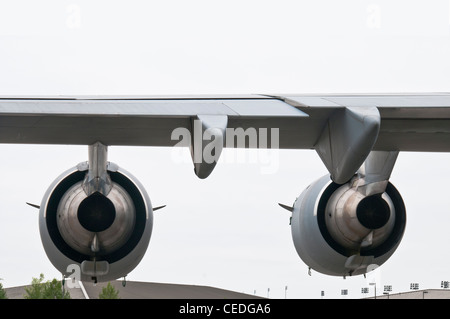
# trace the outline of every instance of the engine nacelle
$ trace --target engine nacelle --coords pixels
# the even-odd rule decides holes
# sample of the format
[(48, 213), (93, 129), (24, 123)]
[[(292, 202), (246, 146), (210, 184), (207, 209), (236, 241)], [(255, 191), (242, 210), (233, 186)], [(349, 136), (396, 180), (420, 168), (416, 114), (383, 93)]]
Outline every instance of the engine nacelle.
[(59, 176), (51, 185), (45, 194), (40, 207), (39, 225), (41, 238), (46, 254), (54, 266), (63, 274), (71, 275), (76, 264), (80, 271), (80, 281), (109, 281), (125, 276), (137, 266), (146, 252), (151, 235), (153, 223), (153, 214), (150, 200), (145, 190), (135, 177), (113, 163), (108, 163), (108, 173), (111, 179), (112, 186), (107, 196), (97, 192), (87, 196), (83, 188), (83, 183), (88, 167), (88, 163), (80, 163), (77, 167), (71, 168)]
[(373, 265), (381, 266), (394, 253), (402, 238), (406, 224), (406, 210), (400, 194), (392, 184), (388, 183), (385, 192), (381, 194), (366, 196), (359, 192), (352, 182), (341, 185), (334, 183), (327, 174), (313, 183), (299, 196), (294, 204), (291, 226), (294, 245), (301, 259), (311, 268), (321, 273), (336, 276), (342, 276), (363, 274), (371, 270), (368, 266)]

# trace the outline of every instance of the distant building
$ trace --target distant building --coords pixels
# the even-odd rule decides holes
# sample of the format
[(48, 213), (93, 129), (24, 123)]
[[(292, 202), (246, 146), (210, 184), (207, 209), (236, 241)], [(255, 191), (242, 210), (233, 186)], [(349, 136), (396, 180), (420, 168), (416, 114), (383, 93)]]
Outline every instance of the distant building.
[[(417, 290), (405, 292), (389, 294), (377, 295), (376, 299), (450, 299), (450, 289), (425, 289), (423, 290)], [(363, 299), (374, 299), (376, 297), (370, 296)]]
[[(113, 286), (118, 290), (120, 299), (258, 299), (262, 297), (211, 287), (205, 286), (155, 283), (143, 282), (127, 281), (125, 288), (122, 284), (122, 281), (112, 281)], [(95, 285), (91, 282), (82, 284), (80, 288), (65, 289), (70, 293), (72, 299), (97, 299), (102, 289), (108, 283), (99, 283)], [(5, 288), (8, 299), (24, 299), (26, 285), (17, 287)]]

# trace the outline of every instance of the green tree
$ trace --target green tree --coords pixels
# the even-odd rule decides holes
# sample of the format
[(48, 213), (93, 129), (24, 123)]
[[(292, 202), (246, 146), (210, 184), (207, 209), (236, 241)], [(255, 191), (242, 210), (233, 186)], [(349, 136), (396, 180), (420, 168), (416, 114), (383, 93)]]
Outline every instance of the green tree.
[(100, 294), (99, 295), (99, 299), (120, 299), (118, 295), (119, 295), (119, 291), (109, 282), (108, 282), (107, 286), (102, 288), (102, 290)]
[[(2, 283), (0, 283), (0, 299), (8, 299), (6, 293), (5, 289), (3, 287)], [(0, 280), (2, 280), (1, 277)]]
[(42, 299), (42, 291), (43, 289), (42, 282), (44, 279), (44, 275), (41, 273), (39, 278), (34, 278), (33, 276), (31, 286), (25, 288), (26, 294), (24, 297), (26, 299)]
[(70, 299), (70, 295), (66, 290), (63, 294), (61, 282), (56, 279), (54, 279), (51, 281), (44, 282), (44, 275), (41, 273), (39, 278), (33, 278), (32, 281), (31, 286), (25, 288), (26, 293), (24, 296), (25, 299)]

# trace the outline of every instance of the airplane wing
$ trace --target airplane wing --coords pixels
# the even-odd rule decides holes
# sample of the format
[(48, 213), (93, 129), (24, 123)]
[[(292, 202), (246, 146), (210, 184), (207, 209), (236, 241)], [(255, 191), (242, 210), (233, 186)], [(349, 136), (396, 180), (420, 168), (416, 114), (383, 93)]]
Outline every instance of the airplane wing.
[[(179, 141), (171, 139), (172, 131), (177, 128), (185, 128), (191, 131), (191, 120), (198, 115), (227, 116), (229, 127), (285, 127), (287, 134), (290, 130), (289, 125), (295, 126), (298, 118), (309, 117), (304, 112), (279, 99), (254, 95), (256, 96), (203, 97), (101, 97), (47, 98), (0, 98), (0, 143), (61, 144), (73, 144), (90, 145), (100, 140), (104, 145), (161, 146), (173, 146)], [(290, 147), (292, 142), (285, 141), (282, 147)]]
[[(102, 96), (56, 97), (0, 97), (0, 143), (49, 144), (72, 144), (91, 145), (99, 141), (105, 145), (162, 146), (175, 146), (179, 141), (172, 138), (172, 132), (177, 128), (184, 128), (193, 133), (193, 120), (199, 119), (206, 123), (213, 119), (202, 131), (220, 121), (223, 129), (230, 128), (255, 129), (258, 134), (263, 127), (270, 133), (276, 128), (278, 136), (277, 149), (315, 149), (331, 173), (337, 181), (342, 181), (355, 172), (371, 150), (386, 151), (414, 151), (445, 152), (450, 151), (450, 93), (434, 93), (429, 94), (319, 95), (281, 95), (277, 96), (261, 95), (233, 96), (162, 96), (148, 97), (142, 96), (126, 97)], [(270, 142), (257, 147), (273, 147)], [(233, 142), (232, 147), (240, 146)]]
[[(0, 97), (0, 143), (57, 144), (88, 144), (88, 160), (64, 172), (49, 186), (40, 206), (39, 223), (41, 238), (49, 259), (62, 274), (69, 270), (68, 265), (80, 267), (81, 280), (109, 281), (126, 275), (136, 267), (147, 249), (153, 226), (151, 202), (143, 186), (130, 173), (107, 159), (107, 147), (113, 145), (158, 146), (190, 146), (196, 176), (206, 178), (212, 172), (224, 147), (247, 147), (315, 150), (330, 173), (311, 184), (296, 200), (293, 206), (281, 205), (292, 213), (291, 226), (294, 245), (300, 257), (311, 268), (326, 274), (338, 276), (354, 275), (368, 272), (371, 265), (381, 265), (392, 255), (400, 242), (405, 229), (406, 211), (401, 196), (389, 180), (399, 151), (450, 151), (450, 93), (428, 94), (352, 95), (279, 95), (152, 97)], [(189, 142), (181, 145), (180, 140)]]
[[(414, 151), (437, 152), (450, 152), (450, 93), (440, 93), (438, 94), (419, 94), (361, 95), (284, 96), (280, 98), (308, 114), (311, 118), (316, 120), (317, 125), (324, 124), (335, 109), (345, 107), (375, 107), (380, 111), (381, 124), (377, 140), (374, 146), (374, 150), (387, 151)], [(320, 127), (318, 127), (319, 132), (316, 131), (316, 139), (320, 133)]]
[(0, 143), (39, 144), (73, 144), (90, 145), (100, 140), (106, 145), (163, 146), (173, 146), (178, 142), (171, 139), (171, 133), (175, 128), (183, 127), (191, 130), (191, 119), (199, 115), (227, 115), (229, 128), (280, 128), (280, 149), (313, 149), (327, 121), (336, 110), (348, 107), (375, 107), (379, 110), (381, 118), (381, 126), (374, 150), (384, 150), (445, 152), (450, 151), (450, 93), (432, 94), (347, 95), (296, 95), (274, 96), (255, 95), (243, 96), (196, 96), (172, 97), (0, 97)]

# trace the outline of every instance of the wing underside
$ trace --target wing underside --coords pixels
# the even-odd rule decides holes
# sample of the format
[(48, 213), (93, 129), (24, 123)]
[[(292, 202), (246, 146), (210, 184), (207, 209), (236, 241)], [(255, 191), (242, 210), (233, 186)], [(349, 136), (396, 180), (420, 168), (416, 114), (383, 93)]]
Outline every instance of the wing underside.
[(279, 129), (279, 147), (283, 149), (313, 149), (332, 115), (343, 108), (359, 108), (376, 107), (380, 113), (381, 123), (378, 137), (373, 149), (387, 151), (424, 151), (439, 152), (450, 151), (450, 94), (446, 93), (431, 94), (342, 95), (296, 95), (270, 96), (266, 95), (232, 96), (147, 97), (0, 97), (0, 143), (41, 144), (67, 144), (90, 145), (98, 141), (108, 145), (159, 146), (174, 146), (178, 141), (170, 138), (174, 129), (182, 127), (192, 131), (192, 120), (199, 116), (227, 116), (227, 128), (255, 128), (258, 133), (260, 128)]

